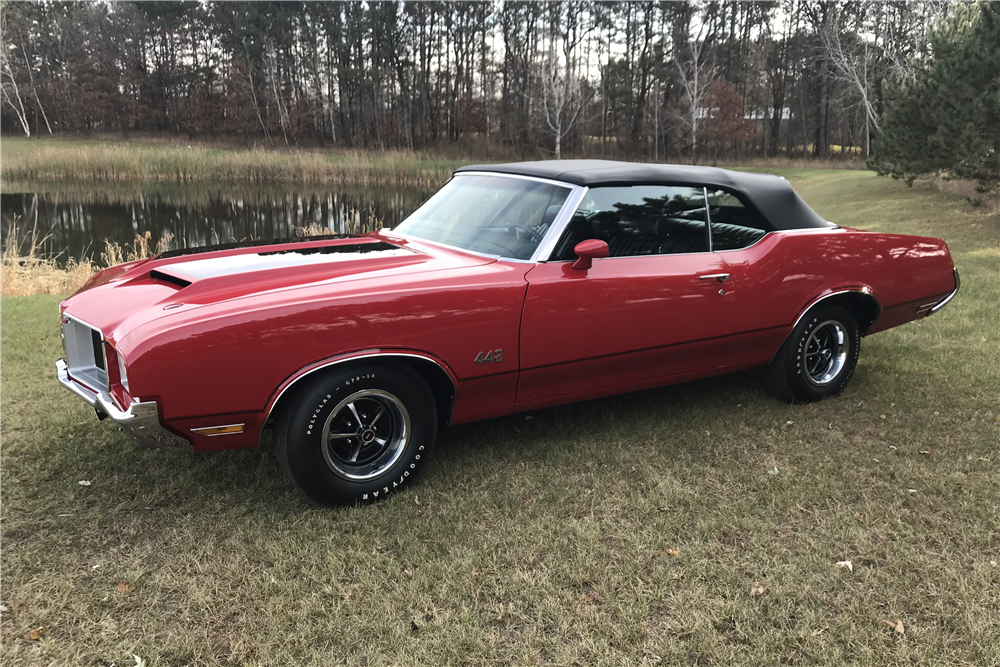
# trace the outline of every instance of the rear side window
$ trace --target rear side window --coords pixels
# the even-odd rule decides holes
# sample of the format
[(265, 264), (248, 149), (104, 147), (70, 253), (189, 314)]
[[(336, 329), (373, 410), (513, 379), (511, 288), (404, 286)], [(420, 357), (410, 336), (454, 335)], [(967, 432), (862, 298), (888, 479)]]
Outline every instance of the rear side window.
[(738, 197), (726, 191), (708, 188), (707, 192), (711, 224), (712, 246), (714, 251), (739, 249), (748, 247), (756, 243), (767, 233), (774, 230), (768, 221), (754, 209), (744, 205)]
[(590, 239), (599, 239), (608, 243), (610, 257), (620, 257), (703, 252), (709, 251), (704, 193), (701, 187), (653, 185), (639, 185), (628, 187), (599, 187), (591, 188), (569, 223), (552, 256), (553, 260), (575, 260), (573, 249), (579, 242)]

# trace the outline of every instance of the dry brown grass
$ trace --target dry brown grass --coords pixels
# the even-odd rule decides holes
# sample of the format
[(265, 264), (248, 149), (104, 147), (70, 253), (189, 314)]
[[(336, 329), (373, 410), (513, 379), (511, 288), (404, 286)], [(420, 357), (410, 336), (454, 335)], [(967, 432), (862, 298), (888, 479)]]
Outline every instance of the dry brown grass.
[(277, 182), (406, 186), (437, 184), (448, 178), (452, 170), (464, 163), (460, 160), (426, 157), (410, 151), (388, 151), (376, 153), (360, 151), (326, 151), (317, 149), (283, 150), (212, 148), (194, 145), (154, 145), (139, 143), (68, 140), (4, 139), (0, 173), (5, 181), (49, 182), (57, 181), (112, 182), (182, 182), (268, 183)]
[(101, 255), (103, 266), (108, 267), (128, 262), (151, 257), (171, 249), (172, 236), (168, 234), (160, 239), (155, 245), (151, 243), (151, 232), (147, 231), (142, 235), (136, 235), (135, 240), (129, 244), (119, 244), (111, 240), (105, 240), (105, 247)]
[(131, 244), (121, 244), (107, 239), (98, 264), (88, 257), (70, 258), (64, 267), (60, 266), (56, 258), (43, 256), (41, 249), (45, 239), (36, 239), (34, 234), (25, 247), (18, 237), (16, 227), (12, 225), (3, 250), (0, 254), (0, 293), (4, 296), (23, 296), (43, 294), (71, 294), (81, 288), (90, 277), (103, 268), (152, 256), (170, 249), (170, 237), (163, 238), (156, 245), (152, 244), (150, 232), (137, 236)]
[[(351, 209), (344, 223), (344, 234), (364, 234), (382, 229), (384, 225), (384, 219), (380, 218), (370, 211), (363, 217), (361, 211)], [(329, 228), (314, 222), (312, 222), (304, 226), (294, 228), (295, 235), (305, 237), (328, 235), (332, 233)]]
[(13, 226), (0, 257), (0, 294), (7, 296), (23, 296), (41, 294), (64, 294), (76, 292), (98, 268), (87, 258), (69, 260), (65, 268), (60, 267), (54, 258), (42, 256), (40, 251), (41, 241), (33, 238), (27, 247), (27, 252), (22, 254), (16, 228)]

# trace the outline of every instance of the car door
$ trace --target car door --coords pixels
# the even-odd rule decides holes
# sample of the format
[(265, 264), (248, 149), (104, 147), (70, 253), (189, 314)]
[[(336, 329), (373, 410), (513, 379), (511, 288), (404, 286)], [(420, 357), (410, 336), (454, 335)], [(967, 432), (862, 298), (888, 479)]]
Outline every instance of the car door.
[[(531, 269), (526, 276), (528, 283), (520, 334), (521, 369), (516, 402), (522, 405), (554, 403), (595, 395), (656, 384), (659, 379), (714, 367), (719, 361), (715, 352), (734, 328), (734, 283), (728, 279), (728, 268), (722, 255), (710, 252), (704, 188), (663, 185), (591, 188), (563, 233), (550, 260)], [(574, 245), (590, 238), (608, 242), (609, 257), (594, 260), (590, 270), (573, 269)]]

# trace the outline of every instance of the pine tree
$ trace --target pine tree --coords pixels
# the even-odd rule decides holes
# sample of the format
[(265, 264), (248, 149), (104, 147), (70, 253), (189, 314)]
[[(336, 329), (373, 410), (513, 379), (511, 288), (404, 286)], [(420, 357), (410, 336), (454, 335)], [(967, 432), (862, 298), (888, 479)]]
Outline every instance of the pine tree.
[(930, 58), (919, 64), (912, 79), (903, 79), (887, 84), (885, 91), (885, 109), (881, 124), (882, 134), (876, 141), (869, 165), (881, 174), (906, 179), (909, 184), (921, 174), (945, 170), (957, 177), (977, 180), (984, 189), (1000, 184), (1000, 3), (985, 2), (971, 5), (957, 5), (952, 15), (945, 19), (930, 33)]

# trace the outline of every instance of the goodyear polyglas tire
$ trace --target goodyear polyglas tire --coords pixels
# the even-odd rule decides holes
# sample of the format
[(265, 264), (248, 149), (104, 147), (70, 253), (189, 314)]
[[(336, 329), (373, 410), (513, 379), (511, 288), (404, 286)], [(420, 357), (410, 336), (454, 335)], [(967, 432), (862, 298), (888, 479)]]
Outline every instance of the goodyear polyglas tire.
[(424, 380), (409, 367), (377, 364), (348, 366), (321, 373), (296, 394), (276, 426), (276, 454), (286, 475), (295, 486), (315, 502), (326, 505), (337, 505), (372, 502), (382, 499), (411, 481), (419, 472), (431, 451), (436, 435), (437, 417), (434, 399)]
[(800, 320), (765, 372), (765, 380), (769, 391), (783, 400), (790, 402), (813, 402), (833, 396), (841, 392), (853, 376), (860, 353), (861, 334), (857, 319), (849, 309), (837, 304), (815, 306)]

